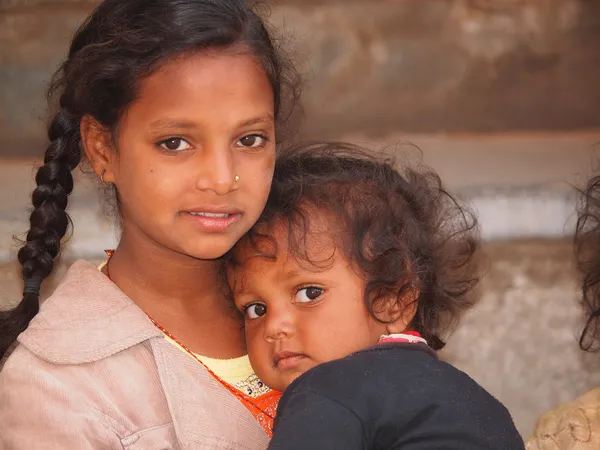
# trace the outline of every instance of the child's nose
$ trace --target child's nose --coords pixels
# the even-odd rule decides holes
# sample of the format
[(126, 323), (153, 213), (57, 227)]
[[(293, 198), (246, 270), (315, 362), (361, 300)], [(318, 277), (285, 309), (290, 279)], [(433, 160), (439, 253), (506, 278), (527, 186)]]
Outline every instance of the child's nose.
[(292, 311), (287, 309), (279, 308), (275, 309), (270, 309), (266, 317), (266, 325), (264, 331), (264, 339), (268, 342), (274, 342), (292, 336), (294, 331), (294, 320)]

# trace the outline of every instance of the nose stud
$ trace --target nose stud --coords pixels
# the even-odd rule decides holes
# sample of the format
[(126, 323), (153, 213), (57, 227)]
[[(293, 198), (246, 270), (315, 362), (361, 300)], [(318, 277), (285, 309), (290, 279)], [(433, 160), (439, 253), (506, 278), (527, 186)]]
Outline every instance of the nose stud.
[(234, 178), (234, 182), (237, 183), (240, 181), (240, 177), (237, 175), (235, 175)]

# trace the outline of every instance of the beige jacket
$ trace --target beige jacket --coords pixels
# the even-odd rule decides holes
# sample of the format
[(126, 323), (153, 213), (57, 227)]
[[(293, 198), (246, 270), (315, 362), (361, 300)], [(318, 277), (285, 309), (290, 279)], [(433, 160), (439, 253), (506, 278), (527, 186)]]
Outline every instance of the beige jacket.
[(526, 450), (600, 450), (600, 387), (584, 395), (573, 402), (561, 406), (547, 413), (539, 419), (533, 436), (527, 443)]
[(44, 302), (40, 312), (19, 339), (20, 344), (8, 360), (0, 375), (0, 449), (66, 449), (80, 450), (95, 449), (163, 450), (168, 449), (265, 449), (269, 439), (245, 407), (208, 374), (197, 362), (164, 339), (139, 308), (90, 263), (81, 261), (71, 267), (62, 283), (48, 300)]

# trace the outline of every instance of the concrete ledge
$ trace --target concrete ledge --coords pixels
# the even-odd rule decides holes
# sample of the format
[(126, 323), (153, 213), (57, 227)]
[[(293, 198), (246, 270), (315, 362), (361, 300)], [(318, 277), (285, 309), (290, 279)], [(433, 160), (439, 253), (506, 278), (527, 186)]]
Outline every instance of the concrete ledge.
[(482, 239), (490, 241), (516, 239), (545, 238), (561, 238), (571, 236), (575, 227), (577, 195), (574, 190), (566, 186), (546, 186), (542, 185), (516, 189), (512, 188), (496, 188), (490, 187), (477, 190), (469, 190), (459, 193), (472, 204), (478, 215), (481, 225)]
[[(550, 189), (540, 186), (516, 190), (488, 188), (484, 190), (458, 192), (458, 195), (468, 203), (478, 215), (483, 239), (489, 241), (534, 238), (561, 238), (570, 236), (574, 228), (576, 199), (574, 192), (566, 188), (560, 189)], [(114, 225), (115, 219), (102, 214), (98, 200), (90, 198), (90, 202), (77, 201), (68, 209), (76, 229), (63, 248), (63, 253), (68, 259), (83, 258), (97, 258), (103, 255), (105, 249), (114, 248), (118, 241), (118, 231)], [(0, 262), (15, 260), (18, 243), (12, 239), (12, 235), (17, 235), (28, 228), (26, 213), (9, 221), (0, 216)]]

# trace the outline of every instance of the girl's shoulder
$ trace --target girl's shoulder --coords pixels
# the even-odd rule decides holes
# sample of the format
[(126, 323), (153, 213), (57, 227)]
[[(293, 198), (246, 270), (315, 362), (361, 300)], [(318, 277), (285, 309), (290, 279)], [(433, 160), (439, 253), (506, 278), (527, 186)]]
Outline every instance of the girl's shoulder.
[[(73, 269), (77, 275), (73, 281), (71, 272), (25, 332), (20, 335), (18, 344), (0, 372), (0, 448), (49, 448), (39, 444), (47, 441), (54, 448), (91, 448), (101, 441), (103, 448), (128, 448), (126, 444), (132, 439), (142, 436), (153, 441), (176, 443), (172, 421), (151, 345), (134, 345), (140, 342), (139, 332), (133, 340), (125, 335), (116, 301), (101, 303), (98, 299), (87, 296), (84, 289), (81, 296), (67, 295), (72, 283), (78, 284), (86, 278), (87, 264), (77, 264)], [(157, 444), (145, 443), (148, 449), (158, 448)], [(91, 310), (81, 306), (89, 300)], [(153, 407), (138, 408), (145, 403)], [(106, 311), (100, 310), (102, 305), (108, 306)], [(69, 302), (74, 302), (75, 306), (69, 309)], [(125, 308), (121, 313), (130, 316)]]
[(545, 414), (539, 419), (532, 437), (527, 441), (527, 450), (555, 450), (572, 449), (583, 450), (600, 448), (600, 387), (588, 392), (572, 402), (564, 404)]
[(153, 337), (162, 337), (162, 333), (155, 328), (143, 312), (126, 295), (92, 264), (86, 261), (77, 261), (70, 267), (62, 281), (51, 296), (41, 306), (40, 311), (32, 321), (26, 331), (21, 334), (18, 339), (19, 343), (41, 360), (54, 364), (81, 364), (98, 361)]

